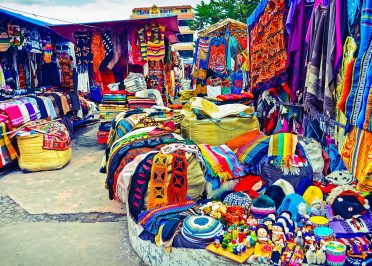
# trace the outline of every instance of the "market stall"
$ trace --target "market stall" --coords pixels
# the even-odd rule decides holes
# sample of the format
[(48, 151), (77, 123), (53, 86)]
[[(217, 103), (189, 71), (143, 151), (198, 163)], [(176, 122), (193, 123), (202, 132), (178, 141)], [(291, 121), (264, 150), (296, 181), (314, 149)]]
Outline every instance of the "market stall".
[(248, 84), (246, 72), (247, 60), (246, 47), (247, 49), (247, 25), (238, 21), (230, 19), (226, 19), (199, 32), (194, 54), (193, 67), (193, 89), (190, 96), (206, 96), (209, 100), (233, 103), (234, 102), (249, 102), (253, 97), (251, 94), (243, 93)]
[[(19, 132), (27, 129), (30, 135), (48, 136), (53, 139), (52, 133), (45, 128), (36, 133), (31, 130), (41, 119), (54, 120), (61, 120), (53, 124), (61, 123), (65, 126), (58, 127), (60, 131), (67, 131), (65, 142), (68, 142), (73, 132), (73, 122), (81, 119), (93, 108), (88, 104), (80, 104), (85, 103), (84, 99), (79, 97), (73, 83), (74, 63), (72, 59), (73, 47), (60, 36), (47, 26), (45, 22), (29, 18), (6, 10), (0, 9), (1, 16), (0, 21), (1, 28), (0, 47), (0, 111), (2, 132), (0, 136), (1, 150), (1, 157), (0, 168), (10, 165), (21, 156), (27, 145), (28, 141), (19, 142), (16, 137)], [(32, 149), (28, 145), (28, 153), (36, 161), (42, 145), (36, 149)], [(65, 165), (71, 157), (71, 153), (64, 164), (59, 166), (59, 168)], [(33, 171), (30, 167), (27, 171)], [(37, 169), (42, 170), (43, 166)]]
[[(370, 1), (362, 1), (355, 8), (347, 1), (291, 1), (287, 7), (284, 0), (261, 1), (247, 22), (247, 89), (254, 97), (254, 107), (238, 103), (220, 105), (186, 91), (188, 103), (182, 109), (181, 133), (170, 123), (135, 129), (144, 114), (127, 114), (120, 127), (112, 126), (110, 130), (110, 141), (100, 170), (107, 174), (106, 184), (110, 199), (126, 202), (130, 240), (134, 249), (145, 262), (151, 265), (189, 265), (191, 260), (201, 264), (231, 263), (226, 260), (253, 265), (370, 265), (372, 260), (372, 226), (370, 177), (371, 173), (370, 104), (371, 87), (369, 83), (371, 31)], [(198, 41), (194, 67), (206, 66), (202, 72), (194, 71), (194, 81), (216, 75), (227, 83), (229, 71), (225, 60), (217, 60), (221, 68), (210, 69), (208, 54), (214, 41), (203, 42), (202, 38), (216, 40), (216, 31), (208, 31)], [(215, 48), (221, 50), (222, 57), (227, 55), (226, 38), (219, 36)], [(229, 34), (226, 23), (222, 35)], [(347, 14), (348, 20), (340, 19)]]
[(55, 31), (76, 44), (78, 50), (76, 52), (79, 84), (83, 86), (77, 89), (95, 94), (96, 87), (101, 95), (99, 107), (100, 113), (100, 128), (97, 136), (99, 143), (107, 143), (111, 122), (118, 113), (139, 108), (149, 108), (155, 105), (160, 106), (167, 105), (168, 99), (172, 99), (175, 95), (176, 87), (176, 79), (175, 70), (180, 64), (176, 53), (171, 50), (170, 44), (177, 42), (176, 34), (180, 32), (177, 23), (177, 16), (169, 17), (89, 23), (79, 24), (57, 25), (51, 26)]

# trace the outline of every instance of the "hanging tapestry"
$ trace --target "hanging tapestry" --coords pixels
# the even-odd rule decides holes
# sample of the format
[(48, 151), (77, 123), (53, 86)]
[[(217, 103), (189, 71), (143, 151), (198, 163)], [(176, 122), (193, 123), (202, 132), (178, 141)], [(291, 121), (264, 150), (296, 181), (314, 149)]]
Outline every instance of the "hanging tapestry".
[(260, 17), (255, 20), (256, 21), (249, 26), (249, 48), (250, 68), (250, 73), (251, 89), (253, 89), (255, 93), (280, 85), (287, 80), (286, 67), (287, 55), (284, 31), (285, 30), (284, 19), (285, 4), (284, 0), (273, 0), (268, 2)]

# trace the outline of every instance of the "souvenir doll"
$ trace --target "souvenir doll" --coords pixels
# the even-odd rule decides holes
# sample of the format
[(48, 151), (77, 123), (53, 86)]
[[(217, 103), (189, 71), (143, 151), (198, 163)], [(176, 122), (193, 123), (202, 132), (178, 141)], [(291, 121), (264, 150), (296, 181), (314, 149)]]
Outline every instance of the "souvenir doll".
[(320, 199), (315, 199), (313, 203), (312, 203), (310, 207), (311, 209), (311, 216), (320, 216), (325, 217), (326, 213), (325, 214), (325, 209), (323, 201), (319, 200)]
[(270, 239), (269, 238), (269, 231), (266, 225), (262, 224), (261, 224), (257, 226), (256, 230), (257, 240), (254, 251), (254, 256), (256, 259), (258, 263), (268, 263), (269, 259), (271, 258), (272, 250), (272, 243)]

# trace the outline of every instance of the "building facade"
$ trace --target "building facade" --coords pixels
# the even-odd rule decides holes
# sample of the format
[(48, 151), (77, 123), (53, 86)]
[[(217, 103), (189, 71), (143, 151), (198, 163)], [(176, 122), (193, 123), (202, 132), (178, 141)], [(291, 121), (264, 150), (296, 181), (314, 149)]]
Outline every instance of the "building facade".
[(136, 19), (156, 17), (172, 16), (177, 15), (178, 17), (178, 25), (181, 32), (177, 36), (179, 43), (172, 45), (175, 50), (179, 52), (180, 56), (183, 58), (190, 58), (193, 56), (194, 42), (194, 31), (189, 28), (188, 21), (194, 20), (194, 14), (191, 5), (170, 6), (159, 7), (155, 5), (151, 7), (146, 7), (134, 8), (132, 11), (131, 19)]

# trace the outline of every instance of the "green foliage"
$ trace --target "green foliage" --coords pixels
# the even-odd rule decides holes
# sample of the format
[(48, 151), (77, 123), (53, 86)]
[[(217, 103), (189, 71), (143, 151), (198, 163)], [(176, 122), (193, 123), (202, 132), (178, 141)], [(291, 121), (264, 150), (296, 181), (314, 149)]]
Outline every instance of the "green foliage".
[(212, 0), (208, 3), (203, 1), (194, 8), (195, 16), (193, 23), (192, 21), (189, 26), (194, 30), (200, 30), (218, 22), (224, 19), (229, 18), (237, 20), (245, 23), (250, 14), (253, 12), (260, 0)]

